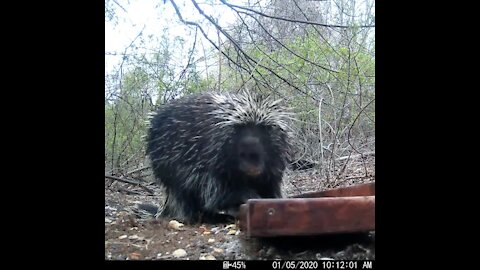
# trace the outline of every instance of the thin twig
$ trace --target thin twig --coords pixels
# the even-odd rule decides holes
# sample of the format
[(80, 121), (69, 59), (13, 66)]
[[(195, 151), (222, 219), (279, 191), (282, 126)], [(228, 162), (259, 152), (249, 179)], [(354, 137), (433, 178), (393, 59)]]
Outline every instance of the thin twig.
[[(230, 7), (233, 7), (249, 11), (255, 13), (264, 17), (267, 17), (273, 19), (291, 22), (298, 23), (313, 25), (314, 25), (331, 28), (342, 28), (349, 29), (347, 28), (352, 28), (355, 26), (335, 25), (323, 24), (321, 23), (309, 21), (297, 20), (278, 17), (270, 15), (245, 7), (232, 4), (228, 3), (224, 0), (220, 0), (222, 3)], [(372, 28), (376, 26), (374, 25), (360, 25), (362, 26), (357, 26), (355, 27), (364, 28)]]
[(181, 21), (185, 24), (194, 26), (198, 28), (206, 39), (219, 51), (230, 61), (240, 68), (246, 71), (247, 72), (251, 72), (248, 69), (240, 65), (236, 62), (234, 61), (216, 45), (207, 35), (204, 30), (198, 23), (190, 21), (184, 20), (183, 17), (180, 12), (178, 7), (174, 1), (175, 0), (170, 0), (170, 1), (176, 12), (180, 20)]
[(138, 182), (133, 181), (110, 175), (105, 175), (105, 178), (107, 178), (121, 182), (130, 184), (138, 186), (142, 188), (148, 192), (152, 194), (156, 193), (155, 192), (149, 188)]
[(145, 167), (138, 168), (128, 172), (124, 175), (127, 175), (128, 176), (134, 173), (145, 170), (150, 168), (150, 166), (143, 166)]

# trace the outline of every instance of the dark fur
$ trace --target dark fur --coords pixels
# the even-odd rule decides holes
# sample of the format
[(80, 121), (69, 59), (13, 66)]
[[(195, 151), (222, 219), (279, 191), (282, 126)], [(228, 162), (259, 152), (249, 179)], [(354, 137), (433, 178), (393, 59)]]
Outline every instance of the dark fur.
[(189, 96), (171, 102), (162, 106), (151, 119), (150, 126), (147, 137), (147, 153), (150, 158), (154, 174), (158, 181), (166, 188), (167, 198), (161, 215), (190, 223), (199, 222), (217, 222), (221, 211), (227, 211), (227, 214), (235, 215), (239, 205), (252, 198), (282, 198), (281, 186), (283, 174), (286, 166), (290, 147), (286, 122), (288, 115), (276, 102), (270, 101), (265, 102), (245, 93), (239, 96), (202, 94)]

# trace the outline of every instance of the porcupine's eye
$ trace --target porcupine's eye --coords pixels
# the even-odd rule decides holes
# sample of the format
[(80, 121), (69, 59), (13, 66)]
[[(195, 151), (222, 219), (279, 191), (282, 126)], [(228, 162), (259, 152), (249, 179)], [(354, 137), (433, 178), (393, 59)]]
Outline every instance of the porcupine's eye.
[(238, 139), (237, 149), (239, 165), (239, 170), (243, 172), (246, 175), (252, 177), (256, 177), (263, 173), (264, 167), (264, 148), (262, 144), (261, 137), (259, 133), (255, 130), (247, 129), (240, 132)]

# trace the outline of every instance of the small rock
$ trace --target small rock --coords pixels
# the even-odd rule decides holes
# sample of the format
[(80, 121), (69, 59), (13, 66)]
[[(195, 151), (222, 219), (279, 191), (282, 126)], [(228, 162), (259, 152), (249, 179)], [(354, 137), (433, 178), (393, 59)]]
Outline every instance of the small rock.
[(235, 234), (235, 235), (239, 235), (241, 232), (242, 231), (238, 230), (237, 231)]
[(124, 239), (128, 237), (127, 235), (123, 235), (118, 237), (120, 238), (118, 239)]
[(319, 260), (335, 260), (333, 258), (325, 257), (321, 257), (323, 258), (319, 258)]
[(229, 230), (227, 233), (227, 235), (235, 235), (237, 231), (235, 230)]
[(105, 210), (112, 212), (116, 212), (118, 210), (116, 208), (109, 206), (105, 206)]
[(212, 233), (209, 231), (205, 231), (204, 230), (203, 235), (209, 235)]
[(261, 248), (263, 249), (260, 249), (257, 253), (258, 257), (264, 257), (266, 252), (265, 253), (265, 249)]
[(201, 257), (200, 255), (199, 260), (216, 260), (216, 259), (213, 255), (209, 254), (201, 254)]
[(135, 260), (141, 259), (140, 258), (141, 254), (140, 254), (136, 252), (130, 254), (130, 259)]
[(224, 252), (224, 250), (219, 248), (213, 248), (213, 252), (218, 253), (220, 254)]
[(128, 239), (133, 240), (135, 240), (141, 238), (137, 235), (132, 235), (128, 237)]
[(215, 239), (214, 238), (210, 238), (209, 240), (208, 238), (208, 243), (214, 243), (215, 241)]
[(158, 258), (156, 259), (160, 259), (162, 257), (162, 253), (158, 253), (156, 257)]
[(273, 255), (275, 252), (275, 248), (273, 247), (271, 247), (267, 250), (266, 255), (268, 257), (274, 256)]
[(185, 225), (175, 220), (171, 220), (169, 223), (168, 227), (176, 230), (182, 230), (182, 227)]
[(112, 223), (112, 220), (106, 217), (105, 218), (105, 223)]
[(220, 229), (219, 227), (215, 227), (210, 230), (211, 232), (216, 234), (217, 233), (221, 230)]
[(172, 254), (174, 257), (178, 258), (187, 256), (187, 252), (183, 249), (179, 249), (175, 250)]

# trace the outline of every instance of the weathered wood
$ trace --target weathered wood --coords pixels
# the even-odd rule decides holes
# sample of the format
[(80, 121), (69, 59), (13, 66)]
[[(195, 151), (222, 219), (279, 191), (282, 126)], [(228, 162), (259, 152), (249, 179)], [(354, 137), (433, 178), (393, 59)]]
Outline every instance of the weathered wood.
[(306, 193), (294, 196), (291, 198), (308, 198), (331, 197), (339, 197), (362, 196), (375, 196), (375, 182), (371, 182), (373, 183), (360, 184), (352, 186), (332, 189), (327, 190), (318, 192), (314, 192)]
[(240, 229), (245, 232), (248, 237), (253, 236), (269, 237), (274, 236), (313, 235), (325, 234), (359, 232), (375, 230), (375, 196), (356, 196), (352, 197), (335, 197), (313, 198), (268, 199), (252, 199), (248, 201), (240, 207)]

